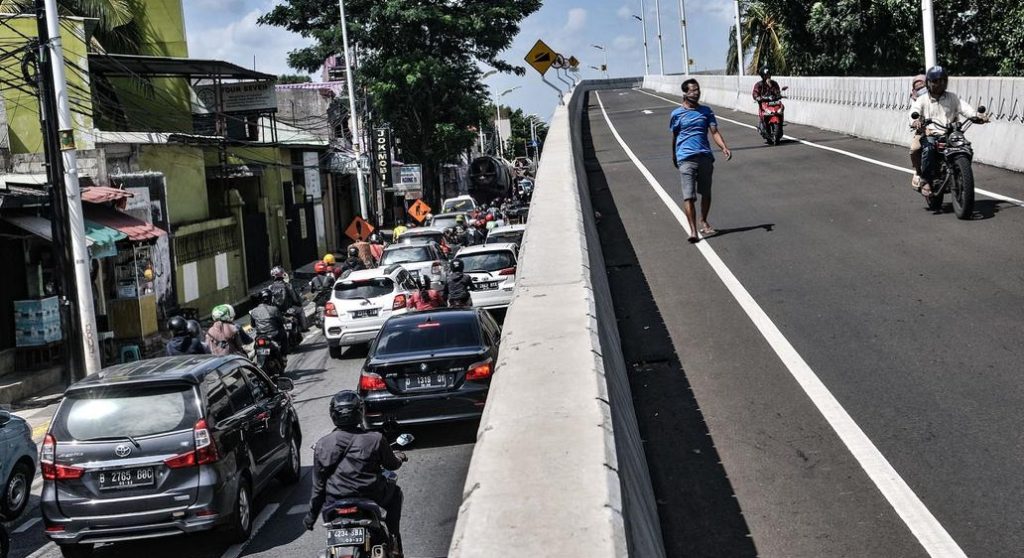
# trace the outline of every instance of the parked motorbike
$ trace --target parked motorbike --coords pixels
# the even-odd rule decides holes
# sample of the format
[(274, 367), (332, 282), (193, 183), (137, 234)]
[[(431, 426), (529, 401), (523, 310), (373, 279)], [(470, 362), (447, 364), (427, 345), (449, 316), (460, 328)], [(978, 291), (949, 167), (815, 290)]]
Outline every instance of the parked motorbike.
[[(953, 122), (946, 126), (938, 125), (928, 118), (923, 121), (922, 126), (933, 126), (943, 131), (936, 144), (936, 149), (939, 159), (939, 169), (931, 186), (932, 194), (925, 197), (928, 208), (936, 212), (941, 211), (946, 193), (951, 193), (954, 212), (959, 219), (972, 219), (975, 194), (974, 180), (972, 168), (973, 152), (970, 141), (966, 139), (964, 132), (975, 123), (984, 123), (983, 119), (975, 118), (964, 122)], [(915, 121), (920, 119), (920, 114), (915, 112), (910, 116)], [(982, 106), (978, 108), (978, 114), (985, 114), (986, 108)]]
[(255, 362), (260, 369), (273, 379), (275, 379), (283, 374), (286, 367), (285, 357), (281, 348), (272, 338), (262, 335), (257, 335), (254, 344)]
[[(382, 509), (373, 500), (360, 498), (340, 500), (328, 514), (324, 525), (327, 530), (327, 548), (319, 554), (319, 558), (393, 558), (397, 549), (397, 541), (384, 522)], [(401, 434), (391, 446), (407, 447), (413, 443), (415, 437), (411, 434)], [(391, 482), (397, 482), (397, 472), (385, 470), (383, 475)]]

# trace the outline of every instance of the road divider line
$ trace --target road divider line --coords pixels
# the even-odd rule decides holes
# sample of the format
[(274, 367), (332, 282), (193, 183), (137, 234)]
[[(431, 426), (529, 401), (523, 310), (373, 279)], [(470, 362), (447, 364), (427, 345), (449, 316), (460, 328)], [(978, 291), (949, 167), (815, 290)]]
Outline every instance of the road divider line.
[(272, 503), (267, 505), (255, 519), (251, 533), (247, 540), (233, 545), (226, 549), (221, 558), (238, 558), (247, 545), (251, 542), (269, 519), (276, 511), (279, 507), (279, 503)]
[[(852, 418), (709, 244), (705, 241), (695, 245), (735, 299), (810, 399), (929, 555), (935, 558), (967, 558), (963, 551)], [(690, 233), (685, 214), (652, 174), (628, 146), (611, 121), (599, 93), (595, 94), (608, 127), (623, 150), (686, 232)]]
[(19, 534), (23, 533), (27, 531), (32, 527), (41, 521), (41, 517), (35, 517), (26, 521), (14, 530), (11, 532), (14, 534)]
[(43, 546), (38, 549), (34, 552), (27, 556), (26, 558), (41, 558), (45, 556), (51, 552), (59, 552), (55, 543), (49, 542)]
[[(915, 170), (871, 158), (848, 151), (816, 143), (789, 135), (784, 135), (783, 137), (810, 147), (831, 152), (866, 162), (892, 170), (913, 175)], [(1024, 201), (976, 187), (975, 192), (990, 198), (1010, 203), (1024, 208)], [(721, 116), (716, 114), (716, 118), (744, 127), (756, 130), (756, 126)], [(642, 93), (663, 100), (678, 103), (677, 101), (639, 89), (637, 90)]]

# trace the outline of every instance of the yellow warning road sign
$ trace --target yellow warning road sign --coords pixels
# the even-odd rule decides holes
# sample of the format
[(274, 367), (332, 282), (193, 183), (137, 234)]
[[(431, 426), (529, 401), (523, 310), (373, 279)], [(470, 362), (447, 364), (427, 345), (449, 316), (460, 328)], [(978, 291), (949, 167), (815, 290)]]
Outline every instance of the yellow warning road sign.
[(543, 76), (556, 60), (557, 54), (547, 45), (542, 40), (538, 40), (525, 58), (525, 61)]
[(569, 60), (568, 61), (569, 65), (571, 68), (575, 68), (579, 66), (579, 60), (574, 56), (570, 56)]

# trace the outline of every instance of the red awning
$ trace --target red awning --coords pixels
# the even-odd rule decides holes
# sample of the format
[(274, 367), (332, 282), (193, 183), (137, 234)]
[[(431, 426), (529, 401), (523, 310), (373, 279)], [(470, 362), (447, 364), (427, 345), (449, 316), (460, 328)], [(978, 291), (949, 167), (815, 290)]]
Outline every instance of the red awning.
[(167, 234), (164, 230), (154, 225), (147, 223), (129, 215), (105, 206), (93, 205), (83, 206), (85, 217), (91, 221), (122, 232), (127, 235), (130, 241), (144, 241), (154, 239)]
[(81, 188), (81, 197), (83, 202), (95, 204), (100, 204), (124, 199), (134, 197), (133, 193), (117, 188), (102, 186), (90, 186)]

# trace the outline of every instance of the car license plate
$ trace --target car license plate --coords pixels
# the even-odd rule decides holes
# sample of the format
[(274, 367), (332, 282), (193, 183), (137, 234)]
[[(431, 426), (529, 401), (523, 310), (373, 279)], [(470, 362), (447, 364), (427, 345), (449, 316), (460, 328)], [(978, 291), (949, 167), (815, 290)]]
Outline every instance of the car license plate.
[(328, 530), (328, 546), (351, 545), (362, 545), (365, 541), (365, 528), (358, 528), (332, 529)]
[(403, 390), (414, 390), (423, 389), (444, 388), (449, 387), (452, 383), (453, 376), (451, 374), (439, 373), (428, 374), (408, 376), (404, 377), (402, 382)]
[(352, 312), (352, 318), (357, 319), (367, 317), (375, 317), (379, 315), (380, 308), (375, 308), (373, 309), (358, 310)]
[(493, 290), (498, 288), (500, 282), (481, 282), (476, 284), (476, 288), (479, 290)]
[(272, 353), (270, 348), (263, 347), (265, 348), (257, 348), (256, 351), (257, 354), (263, 356), (268, 356)]
[(155, 483), (154, 469), (150, 467), (138, 468), (109, 471), (104, 471), (99, 473), (99, 488), (103, 490), (124, 489), (151, 486)]

